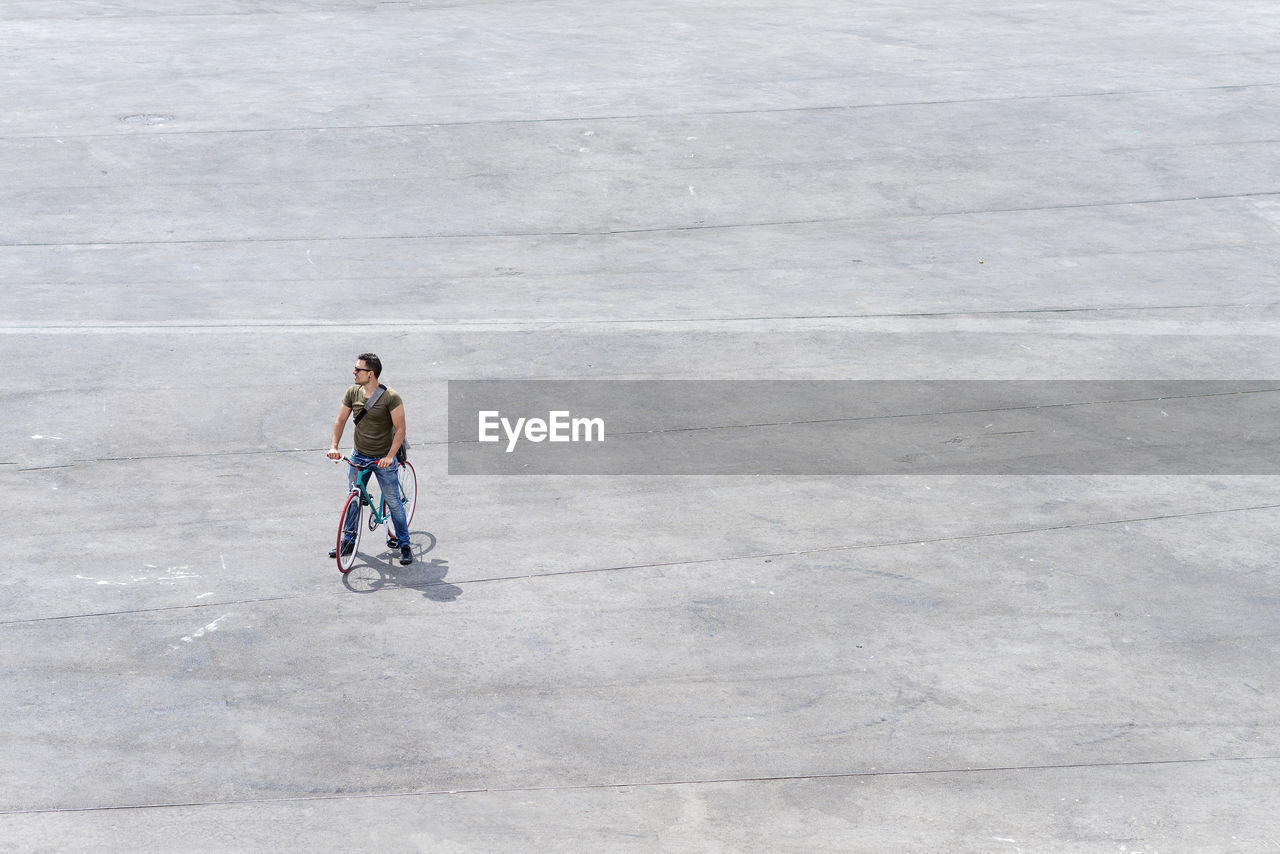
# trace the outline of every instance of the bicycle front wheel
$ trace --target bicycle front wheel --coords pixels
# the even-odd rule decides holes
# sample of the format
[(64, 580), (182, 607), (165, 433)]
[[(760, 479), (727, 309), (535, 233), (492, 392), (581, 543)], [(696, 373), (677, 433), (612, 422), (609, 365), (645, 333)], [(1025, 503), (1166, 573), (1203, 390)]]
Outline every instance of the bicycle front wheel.
[[(352, 491), (344, 503), (337, 534), (336, 549), (336, 558), (339, 570), (343, 575), (351, 569), (355, 561), (361, 534), (361, 518), (363, 510), (361, 503), (361, 494), (357, 491)], [(351, 531), (350, 536), (345, 532)]]
[[(412, 523), (416, 503), (417, 487), (416, 472), (408, 461), (398, 464), (398, 478), (401, 498), (405, 512), (407, 525)], [(382, 514), (385, 518), (389, 512), (384, 498), (381, 507)], [(390, 537), (392, 530), (392, 523), (388, 517), (388, 532)]]

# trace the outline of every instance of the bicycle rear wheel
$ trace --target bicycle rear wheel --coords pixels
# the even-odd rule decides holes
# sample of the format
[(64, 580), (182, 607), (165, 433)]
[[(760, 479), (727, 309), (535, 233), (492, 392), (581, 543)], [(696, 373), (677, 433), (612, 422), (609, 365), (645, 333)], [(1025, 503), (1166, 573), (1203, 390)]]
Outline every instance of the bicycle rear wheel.
[[(402, 501), (406, 516), (406, 524), (411, 524), (416, 506), (417, 485), (416, 472), (408, 461), (398, 464), (398, 477)], [(388, 515), (388, 508), (384, 498), (381, 505), (381, 512), (383, 516), (388, 518), (388, 537), (394, 533), (392, 524)]]
[[(339, 570), (343, 574), (347, 573), (354, 564), (361, 535), (361, 517), (363, 510), (361, 503), (361, 497), (359, 491), (352, 491), (344, 503), (337, 534), (336, 549), (336, 558)], [(354, 523), (349, 527), (354, 531), (349, 541), (350, 550), (344, 550), (344, 538), (349, 521)]]

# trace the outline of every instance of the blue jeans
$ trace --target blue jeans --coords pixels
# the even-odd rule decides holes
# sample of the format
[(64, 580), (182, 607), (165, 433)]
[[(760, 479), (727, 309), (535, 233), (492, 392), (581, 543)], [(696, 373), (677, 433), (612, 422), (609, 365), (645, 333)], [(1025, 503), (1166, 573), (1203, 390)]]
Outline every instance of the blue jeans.
[[(410, 546), (410, 537), (405, 509), (401, 500), (398, 480), (399, 464), (394, 462), (389, 468), (373, 468), (378, 481), (382, 496), (387, 503), (399, 547)], [(354, 451), (348, 456), (352, 461), (362, 466), (375, 464), (379, 458), (365, 456)], [(344, 528), (344, 539), (354, 536), (356, 520), (354, 513), (349, 513)], [(355, 478), (362, 472), (354, 466), (348, 465), (349, 489), (355, 487)]]

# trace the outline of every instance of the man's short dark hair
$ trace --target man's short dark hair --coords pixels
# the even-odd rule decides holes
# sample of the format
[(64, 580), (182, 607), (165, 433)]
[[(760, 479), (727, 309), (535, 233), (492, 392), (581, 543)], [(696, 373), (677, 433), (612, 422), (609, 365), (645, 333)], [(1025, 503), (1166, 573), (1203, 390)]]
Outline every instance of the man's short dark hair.
[(378, 356), (372, 353), (363, 353), (358, 356), (357, 359), (364, 362), (368, 367), (375, 374), (375, 378), (379, 378), (382, 368), (382, 364)]

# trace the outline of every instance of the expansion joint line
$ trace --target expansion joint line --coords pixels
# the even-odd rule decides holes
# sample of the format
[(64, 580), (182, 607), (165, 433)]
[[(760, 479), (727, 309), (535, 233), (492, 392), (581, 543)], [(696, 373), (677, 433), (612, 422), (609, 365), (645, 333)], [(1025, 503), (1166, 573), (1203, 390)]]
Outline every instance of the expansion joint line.
[(982, 774), (1039, 773), (1079, 770), (1107, 770), (1221, 764), (1272, 762), (1280, 761), (1280, 756), (1211, 757), (1103, 762), (1087, 762), (929, 769), (894, 769), (805, 774), (610, 782), (535, 786), (475, 787), (451, 789), (427, 789), (353, 793), (339, 791), (290, 797), (148, 803), (75, 807), (21, 809), (0, 811), (0, 816), (239, 806), (440, 796), (488, 794), (514, 794), (540, 792), (580, 792), (698, 786), (737, 785), (909, 777), (925, 777)]
[[(927, 545), (1109, 526), (1200, 517), (1233, 513), (1263, 511), (1280, 509), (1280, 503), (1267, 504), (1108, 520), (1099, 520), (1038, 527), (960, 534), (942, 537), (905, 539), (871, 543), (824, 546), (796, 550), (698, 558), (684, 560), (624, 565), (457, 580), (443, 580), (420, 584), (399, 584), (401, 588), (424, 590), (432, 587), (473, 585), (512, 581), (546, 579), (648, 569), (690, 567), (705, 564), (761, 560), (918, 545)], [(187, 604), (153, 608), (52, 616), (0, 621), (0, 627), (64, 620), (222, 607), (226, 606), (301, 599), (310, 594), (298, 593), (291, 595), (242, 600)]]

